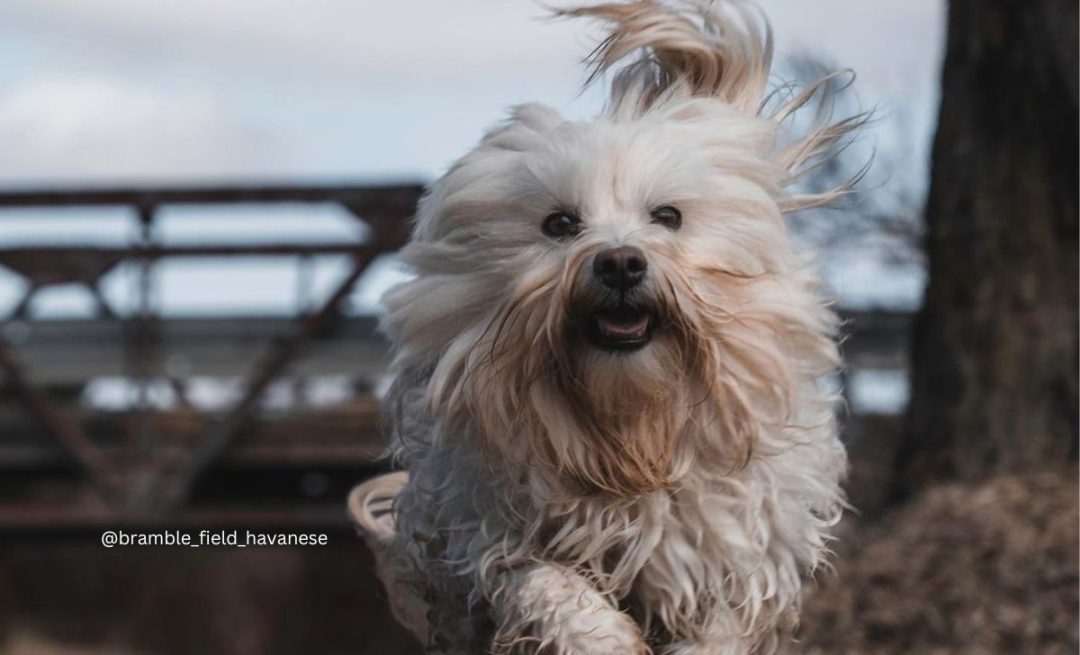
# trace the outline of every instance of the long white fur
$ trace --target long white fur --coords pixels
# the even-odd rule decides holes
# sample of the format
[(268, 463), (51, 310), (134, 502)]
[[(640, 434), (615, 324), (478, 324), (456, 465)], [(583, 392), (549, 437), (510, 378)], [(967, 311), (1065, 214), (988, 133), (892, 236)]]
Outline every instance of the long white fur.
[[(752, 7), (740, 1), (666, 3), (646, 0), (562, 11), (600, 20), (610, 31), (591, 59), (596, 75), (615, 70), (610, 105), (592, 122), (567, 122), (548, 106), (522, 105), (434, 184), (420, 205), (412, 242), (401, 254), (417, 276), (388, 294), (386, 328), (394, 343), (396, 380), (388, 399), (394, 455), (410, 476), (395, 501), (396, 537), (369, 525), (395, 607), (423, 608), (427, 620), (417, 629), (415, 611), (405, 619), (433, 652), (764, 654), (783, 648), (797, 617), (801, 581), (827, 554), (827, 530), (842, 514), (845, 455), (832, 417), (835, 399), (821, 382), (838, 364), (835, 315), (819, 292), (814, 273), (789, 240), (782, 213), (828, 201), (843, 189), (800, 197), (787, 188), (858, 123), (817, 124), (807, 135), (788, 134), (784, 120), (814, 89), (769, 113), (762, 111), (771, 59), (769, 29)], [(648, 254), (648, 292), (663, 309), (666, 325), (646, 348), (630, 355), (601, 352), (580, 340), (571, 317), (587, 291), (593, 254), (614, 244), (633, 244)], [(586, 229), (574, 240), (556, 241), (541, 233), (543, 217), (560, 208), (580, 213)], [(650, 222), (649, 209), (666, 204), (681, 209), (684, 225), (676, 232)]]

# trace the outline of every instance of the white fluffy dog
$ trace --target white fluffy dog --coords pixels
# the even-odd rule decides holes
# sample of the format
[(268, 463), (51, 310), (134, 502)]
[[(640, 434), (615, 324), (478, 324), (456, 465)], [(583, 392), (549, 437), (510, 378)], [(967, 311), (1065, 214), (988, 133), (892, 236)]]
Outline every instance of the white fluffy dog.
[[(396, 381), (389, 394), (394, 456), (408, 470), (362, 485), (350, 499), (360, 526), (373, 545), (395, 614), (435, 653), (527, 652), (582, 655), (656, 653), (759, 654), (785, 647), (797, 617), (802, 577), (820, 563), (845, 502), (839, 485), (847, 464), (833, 418), (834, 397), (821, 381), (837, 367), (836, 317), (819, 293), (814, 274), (791, 244), (783, 213), (827, 202), (843, 189), (807, 195), (789, 189), (804, 171), (821, 161), (860, 120), (822, 121), (795, 135), (785, 119), (827, 85), (765, 96), (772, 50), (768, 28), (755, 9), (737, 1), (670, 3), (642, 0), (563, 10), (559, 14), (597, 18), (610, 30), (590, 58), (594, 78), (612, 73), (611, 101), (593, 122), (569, 122), (545, 105), (522, 105), (434, 184), (420, 205), (412, 241), (401, 253), (417, 277), (388, 294), (386, 327), (394, 343)], [(379, 504), (393, 498), (392, 511), (379, 517)]]

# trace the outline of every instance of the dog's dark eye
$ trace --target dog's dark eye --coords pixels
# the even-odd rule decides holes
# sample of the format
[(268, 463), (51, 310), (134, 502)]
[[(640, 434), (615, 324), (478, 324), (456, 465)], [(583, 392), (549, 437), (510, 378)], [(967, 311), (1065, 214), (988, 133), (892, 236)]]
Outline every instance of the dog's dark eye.
[(543, 232), (547, 235), (554, 238), (563, 238), (576, 235), (580, 232), (581, 226), (581, 220), (577, 216), (564, 212), (555, 212), (546, 217), (542, 226)]
[(678, 209), (669, 205), (664, 205), (652, 210), (651, 215), (654, 223), (660, 224), (673, 230), (677, 230), (681, 226), (682, 216)]

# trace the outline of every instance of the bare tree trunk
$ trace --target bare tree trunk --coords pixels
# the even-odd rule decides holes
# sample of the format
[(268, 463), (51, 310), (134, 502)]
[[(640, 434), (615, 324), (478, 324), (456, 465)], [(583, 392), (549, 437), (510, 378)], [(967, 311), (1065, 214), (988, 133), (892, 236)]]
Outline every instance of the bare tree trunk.
[(897, 494), (904, 495), (930, 480), (948, 478), (972, 479), (995, 472), (1047, 467), (1076, 456), (1078, 428), (1078, 72), (1076, 0), (951, 0), (940, 119), (934, 146), (925, 243), (929, 266), (929, 282), (924, 306), (914, 328), (912, 398), (898, 464)]

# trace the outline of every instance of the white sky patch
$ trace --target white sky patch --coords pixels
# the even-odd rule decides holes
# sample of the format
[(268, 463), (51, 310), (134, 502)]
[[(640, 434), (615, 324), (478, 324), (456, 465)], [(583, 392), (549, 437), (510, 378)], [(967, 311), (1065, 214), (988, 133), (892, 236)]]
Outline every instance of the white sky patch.
[(901, 413), (907, 405), (910, 394), (910, 380), (906, 371), (869, 369), (853, 372), (848, 381), (848, 391), (852, 410), (858, 414), (880, 414), (893, 415)]
[[(77, 208), (52, 208), (0, 209), (0, 245), (21, 246), (56, 244), (105, 246), (110, 245), (123, 245), (136, 236), (137, 218), (134, 211), (126, 208), (102, 207), (81, 207)], [(4, 157), (2, 147), (0, 147), (0, 162)]]
[(168, 206), (162, 208), (155, 221), (155, 238), (164, 243), (172, 244), (209, 242), (218, 243), (295, 243), (362, 241), (368, 230), (367, 225), (336, 204), (276, 203), (223, 206)]
[(916, 310), (921, 302), (926, 282), (926, 271), (918, 262), (888, 262), (879, 252), (851, 249), (837, 249), (828, 260), (822, 261), (822, 275), (830, 295), (841, 299), (844, 307), (854, 309), (868, 309), (883, 308)]
[[(327, 407), (345, 403), (355, 396), (352, 379), (343, 375), (330, 375), (306, 378), (301, 388), (288, 379), (280, 380), (269, 386), (260, 405), (263, 410), (271, 412), (294, 409), (298, 407)], [(89, 380), (80, 398), (84, 405), (97, 409), (113, 411), (129, 410), (138, 406), (140, 399), (140, 389), (131, 380), (115, 377), (101, 377)], [(185, 379), (187, 401), (204, 412), (226, 410), (239, 400), (242, 387), (239, 379), (234, 377), (222, 378), (196, 376)], [(175, 408), (179, 400), (174, 389), (164, 380), (154, 380), (148, 386), (148, 399), (151, 406), (160, 409)]]
[(208, 96), (161, 94), (106, 78), (44, 78), (0, 91), (0, 177), (2, 183), (60, 178), (101, 179), (132, 178), (151, 179), (185, 175), (197, 177), (233, 175), (242, 170), (258, 172), (259, 165), (273, 150), (271, 136), (248, 125)]

